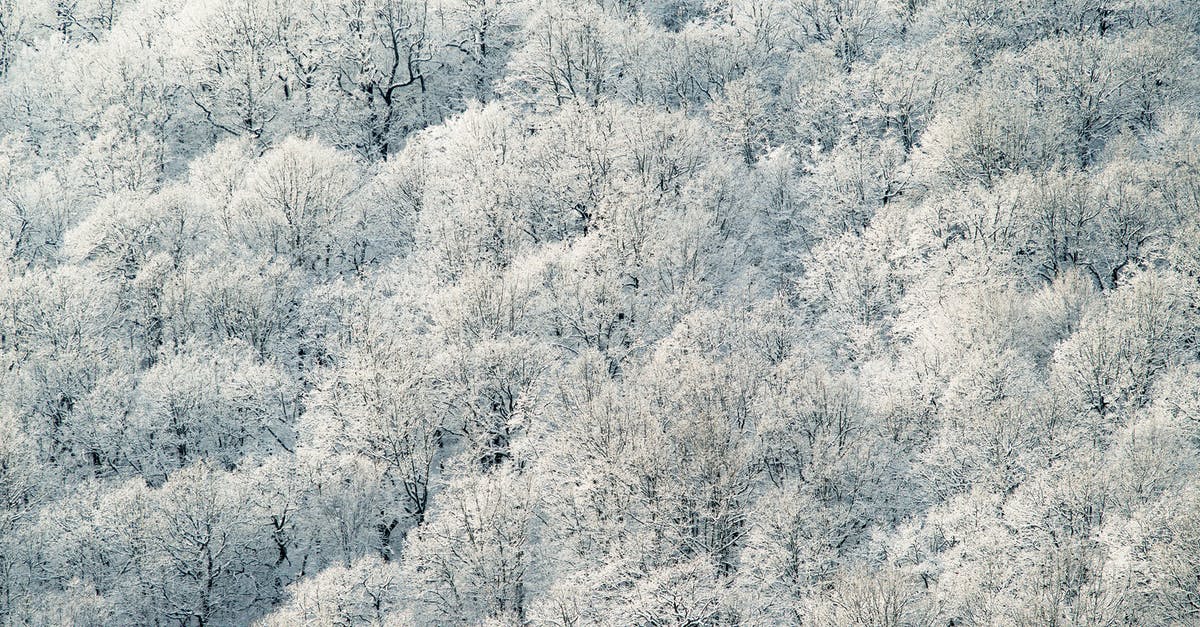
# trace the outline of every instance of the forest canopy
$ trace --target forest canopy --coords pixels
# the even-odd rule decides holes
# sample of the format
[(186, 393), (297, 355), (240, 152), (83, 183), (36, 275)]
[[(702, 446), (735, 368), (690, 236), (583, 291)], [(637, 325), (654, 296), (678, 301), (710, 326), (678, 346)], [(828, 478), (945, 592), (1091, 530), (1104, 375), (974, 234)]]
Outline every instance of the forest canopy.
[(1194, 0), (0, 0), (0, 625), (486, 625), (1131, 626), (1200, 624), (1200, 13)]

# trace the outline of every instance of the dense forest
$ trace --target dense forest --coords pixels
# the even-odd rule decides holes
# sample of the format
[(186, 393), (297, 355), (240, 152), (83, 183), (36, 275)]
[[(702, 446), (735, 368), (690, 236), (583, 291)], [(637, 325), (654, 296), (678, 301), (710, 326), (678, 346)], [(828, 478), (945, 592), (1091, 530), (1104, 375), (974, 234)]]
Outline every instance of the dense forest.
[(0, 625), (522, 625), (1101, 626), (1200, 625), (1200, 5), (1193, 0), (0, 0)]

